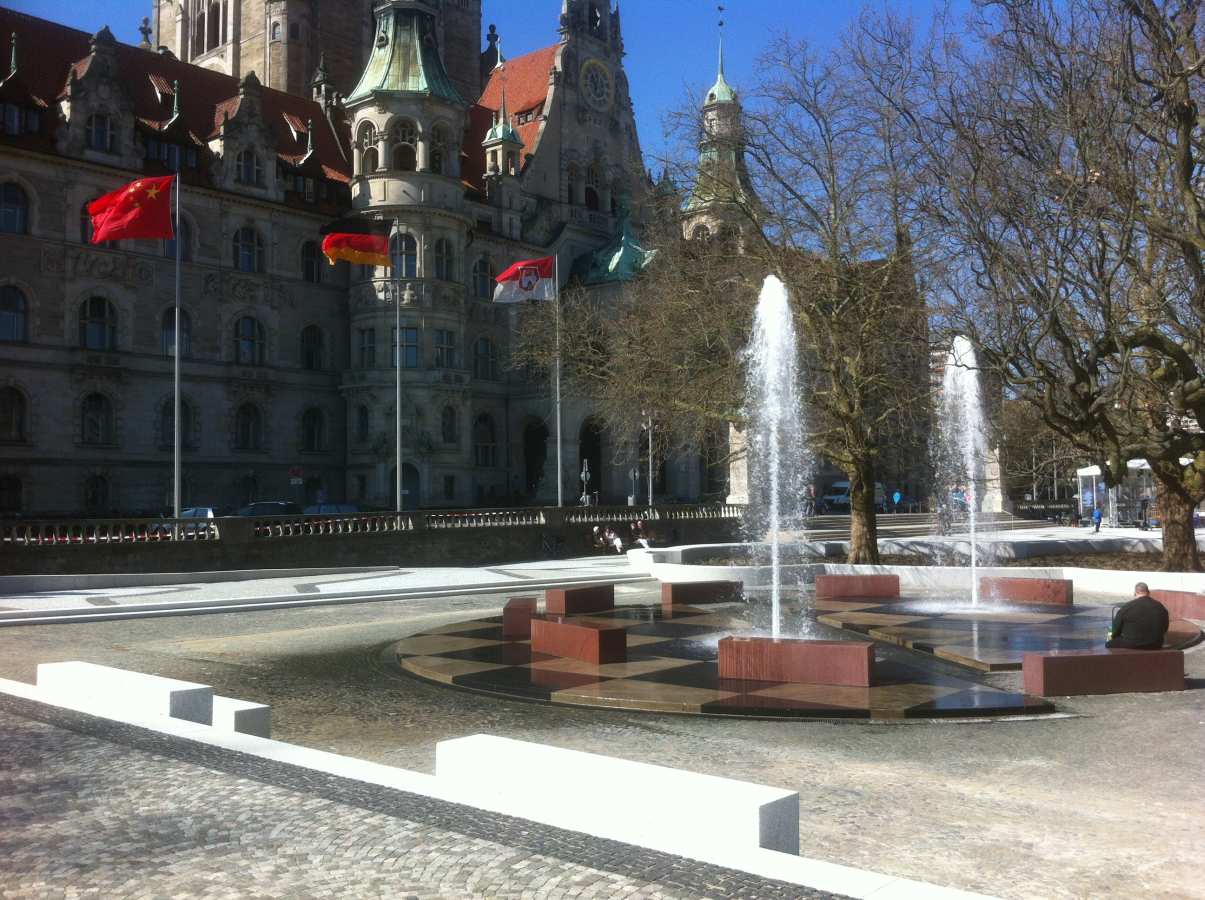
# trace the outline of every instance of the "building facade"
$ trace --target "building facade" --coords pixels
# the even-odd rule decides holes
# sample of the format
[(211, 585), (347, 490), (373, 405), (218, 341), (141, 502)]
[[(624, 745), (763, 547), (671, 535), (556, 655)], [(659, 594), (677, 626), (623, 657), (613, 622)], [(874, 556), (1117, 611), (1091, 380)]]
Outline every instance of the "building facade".
[[(625, 211), (647, 188), (626, 76), (620, 15), (606, 2), (564, 1), (556, 44), (507, 61), (492, 25), (482, 48), (480, 0), (382, 0), (350, 3), (325, 0), (157, 0), (141, 46), (122, 45), (105, 29), (94, 36), (0, 7), (0, 58), (9, 62), (0, 95), (0, 514), (151, 513), (171, 508), (172, 354), (178, 344), (182, 356), (184, 503), (232, 508), (262, 498), (393, 506), (395, 367), (402, 367), (403, 470), (408, 505), (449, 506), (556, 499), (556, 460), (550, 385), (507, 366), (514, 326), (512, 309), (491, 304), (494, 274), (518, 259), (556, 254), (563, 280), (573, 271), (603, 302), (650, 259), (635, 242)], [(175, 243), (147, 241), (92, 246), (86, 204), (141, 175), (180, 174), (183, 328), (174, 334)], [(569, 400), (564, 408), (564, 495), (578, 497), (582, 462), (590, 462), (590, 493), (615, 501), (631, 492), (630, 461), (585, 405)], [(319, 250), (321, 226), (348, 213), (395, 222), (392, 270), (326, 264)], [(698, 465), (686, 458), (666, 466), (664, 494), (690, 500), (699, 492)], [(405, 285), (411, 296), (396, 330), (394, 302)]]

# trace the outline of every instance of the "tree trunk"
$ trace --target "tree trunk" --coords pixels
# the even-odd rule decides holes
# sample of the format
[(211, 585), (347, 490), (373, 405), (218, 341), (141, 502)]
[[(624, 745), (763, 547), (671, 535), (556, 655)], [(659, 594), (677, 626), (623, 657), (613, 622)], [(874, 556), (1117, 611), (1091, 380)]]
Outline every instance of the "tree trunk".
[(868, 463), (854, 468), (847, 472), (850, 482), (850, 509), (851, 517), (848, 562), (858, 564), (879, 564), (879, 558), (875, 501), (875, 473), (874, 466)]
[(1196, 502), (1184, 486), (1181, 467), (1177, 464), (1153, 462), (1152, 467), (1163, 537), (1163, 571), (1202, 571), (1202, 565), (1197, 545), (1193, 521)]

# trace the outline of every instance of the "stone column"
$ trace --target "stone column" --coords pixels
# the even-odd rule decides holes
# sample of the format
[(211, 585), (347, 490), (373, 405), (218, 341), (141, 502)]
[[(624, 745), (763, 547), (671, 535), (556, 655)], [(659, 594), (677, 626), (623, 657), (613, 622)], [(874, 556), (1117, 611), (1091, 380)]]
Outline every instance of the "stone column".
[(729, 435), (729, 452), (733, 458), (729, 464), (729, 492), (726, 502), (734, 504), (747, 504), (749, 500), (748, 472), (746, 451), (747, 445), (747, 438), (745, 433), (738, 430), (730, 424)]

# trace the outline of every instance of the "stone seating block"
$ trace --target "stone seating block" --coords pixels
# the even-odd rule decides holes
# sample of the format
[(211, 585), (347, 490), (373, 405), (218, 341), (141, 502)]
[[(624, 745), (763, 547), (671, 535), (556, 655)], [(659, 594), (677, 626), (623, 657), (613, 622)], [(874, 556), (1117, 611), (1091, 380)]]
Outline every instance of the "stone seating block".
[(856, 686), (870, 686), (874, 663), (873, 642), (857, 641), (829, 641), (801, 639), (733, 636), (719, 640), (719, 673), (721, 678), (763, 681)]
[(69, 698), (77, 703), (85, 702), (101, 715), (108, 711), (133, 717), (150, 716), (166, 716), (206, 725), (213, 724), (213, 692), (209, 686), (78, 661), (38, 664), (36, 682), (39, 690)]
[(577, 659), (597, 665), (620, 662), (626, 662), (626, 629), (585, 619), (569, 620), (556, 617), (532, 617), (531, 622), (531, 651), (560, 657)]
[(817, 575), (815, 582), (815, 596), (817, 600), (830, 600), (848, 598), (894, 599), (900, 597), (900, 583), (898, 575), (885, 574), (883, 575)]
[(503, 614), (503, 637), (508, 640), (528, 640), (531, 636), (531, 620), (537, 609), (537, 599), (533, 597), (516, 597), (508, 600), (504, 607)]
[(693, 582), (666, 582), (661, 584), (661, 601), (663, 607), (671, 607), (675, 605), (695, 605), (730, 602), (740, 600), (743, 594), (743, 583), (739, 581), (727, 581), (716, 580)]
[(607, 584), (577, 587), (548, 589), (546, 593), (546, 612), (550, 615), (575, 615), (607, 611), (614, 608), (614, 585)]
[(1185, 689), (1183, 652), (1179, 650), (1102, 650), (1058, 651), (1046, 653), (1028, 653), (1024, 655), (1022, 665), (1024, 692), (1036, 696), (1063, 696), (1142, 692), (1176, 691)]
[(980, 598), (1022, 604), (1073, 605), (1074, 587), (1073, 581), (1066, 579), (1019, 578), (1006, 577), (980, 577), (979, 582)]
[(1189, 592), (1158, 589), (1151, 591), (1151, 595), (1168, 609), (1169, 614), (1172, 618), (1189, 619), (1205, 619), (1205, 594), (1200, 594)]
[(436, 749), (436, 778), (470, 794), (489, 809), (514, 810), (513, 815), (586, 834), (646, 846), (665, 846), (668, 842), (681, 847), (719, 846), (732, 851), (766, 849), (797, 855), (799, 851), (799, 793), (735, 780), (511, 739), (481, 734), (438, 742)]
[(267, 739), (271, 739), (271, 707), (263, 704), (217, 696), (213, 696), (213, 727), (220, 730), (250, 735)]

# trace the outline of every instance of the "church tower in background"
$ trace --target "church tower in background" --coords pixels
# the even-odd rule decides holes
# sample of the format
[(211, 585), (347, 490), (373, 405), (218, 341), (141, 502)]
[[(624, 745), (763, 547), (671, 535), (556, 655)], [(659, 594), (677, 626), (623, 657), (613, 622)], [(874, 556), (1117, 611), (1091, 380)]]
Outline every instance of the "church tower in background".
[[(324, 62), (329, 84), (344, 96), (356, 85), (375, 40), (373, 10), (380, 0), (153, 0), (154, 45), (165, 48), (182, 60), (240, 78), (253, 70), (265, 86), (299, 95), (308, 94), (320, 61)], [(410, 0), (409, 5), (433, 13), (436, 32), (434, 41), (445, 50), (448, 73), (462, 95), (475, 99), (481, 92), (480, 59), (482, 0)]]

